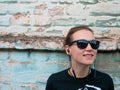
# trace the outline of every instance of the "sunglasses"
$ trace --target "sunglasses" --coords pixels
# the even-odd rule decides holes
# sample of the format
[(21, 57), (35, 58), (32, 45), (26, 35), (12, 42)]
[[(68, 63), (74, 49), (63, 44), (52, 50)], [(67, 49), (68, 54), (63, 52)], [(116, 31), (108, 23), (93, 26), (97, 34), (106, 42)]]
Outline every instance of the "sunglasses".
[(73, 45), (73, 43), (77, 43), (77, 47), (81, 49), (85, 49), (88, 45), (89, 43), (91, 45), (92, 49), (98, 49), (99, 47), (100, 42), (96, 40), (87, 40), (81, 39), (83, 40), (77, 40), (70, 43), (69, 46)]

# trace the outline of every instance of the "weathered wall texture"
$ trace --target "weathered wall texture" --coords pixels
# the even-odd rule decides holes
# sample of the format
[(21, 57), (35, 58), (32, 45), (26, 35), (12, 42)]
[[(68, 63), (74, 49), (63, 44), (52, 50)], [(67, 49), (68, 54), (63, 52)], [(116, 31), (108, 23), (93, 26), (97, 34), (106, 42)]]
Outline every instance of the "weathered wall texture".
[(89, 25), (94, 31), (96, 39), (100, 40), (101, 42), (99, 50), (103, 52), (98, 53), (96, 65), (96, 68), (102, 71), (109, 73), (113, 77), (116, 90), (120, 90), (120, 46), (120, 2), (119, 0), (0, 0), (0, 90), (44, 90), (45, 88), (46, 81), (48, 77), (51, 73), (56, 72), (69, 67), (69, 62), (68, 58), (64, 52), (62, 46), (63, 40), (66, 34), (71, 27), (78, 25)]

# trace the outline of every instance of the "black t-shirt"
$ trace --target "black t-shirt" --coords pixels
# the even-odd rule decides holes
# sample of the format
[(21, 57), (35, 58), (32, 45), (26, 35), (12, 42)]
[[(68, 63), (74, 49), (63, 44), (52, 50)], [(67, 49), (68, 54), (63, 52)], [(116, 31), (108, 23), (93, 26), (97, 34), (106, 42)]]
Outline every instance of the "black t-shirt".
[(68, 73), (68, 69), (65, 70), (54, 74), (52, 74), (48, 79), (46, 87), (46, 90), (114, 90), (113, 80), (112, 79), (109, 75), (98, 71), (93, 69), (91, 69), (91, 73), (87, 76), (83, 78), (75, 78), (69, 75)]

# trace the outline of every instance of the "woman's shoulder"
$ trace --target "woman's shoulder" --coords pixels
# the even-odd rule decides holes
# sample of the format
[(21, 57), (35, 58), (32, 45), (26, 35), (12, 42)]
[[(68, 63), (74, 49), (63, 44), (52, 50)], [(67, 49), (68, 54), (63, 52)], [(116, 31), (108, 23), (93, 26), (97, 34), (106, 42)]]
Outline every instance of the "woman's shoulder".
[(67, 73), (68, 69), (66, 69), (52, 74), (49, 76), (49, 79), (61, 79), (67, 75)]
[(103, 79), (106, 80), (104, 79), (108, 80), (112, 80), (112, 76), (111, 78), (110, 74), (104, 72), (99, 70), (92, 69), (92, 71), (94, 75), (95, 78)]

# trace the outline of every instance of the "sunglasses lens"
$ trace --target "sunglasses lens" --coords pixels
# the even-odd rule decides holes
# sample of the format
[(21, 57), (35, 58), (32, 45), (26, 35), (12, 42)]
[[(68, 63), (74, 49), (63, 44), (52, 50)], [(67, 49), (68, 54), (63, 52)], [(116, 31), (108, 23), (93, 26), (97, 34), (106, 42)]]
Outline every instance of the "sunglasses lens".
[(91, 43), (90, 44), (93, 49), (98, 49), (99, 47), (99, 41), (93, 40), (89, 42)]
[(77, 42), (77, 46), (81, 49), (83, 49), (87, 47), (88, 43), (88, 41), (84, 40), (80, 40), (78, 41)]

